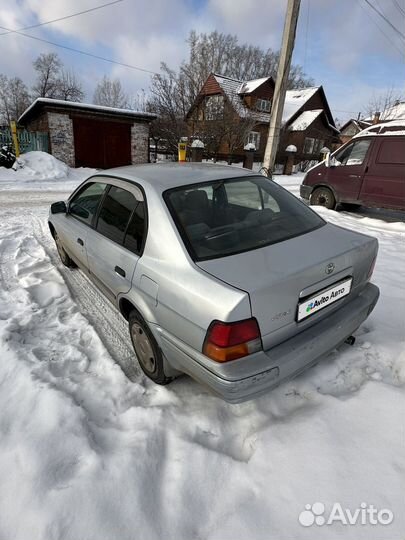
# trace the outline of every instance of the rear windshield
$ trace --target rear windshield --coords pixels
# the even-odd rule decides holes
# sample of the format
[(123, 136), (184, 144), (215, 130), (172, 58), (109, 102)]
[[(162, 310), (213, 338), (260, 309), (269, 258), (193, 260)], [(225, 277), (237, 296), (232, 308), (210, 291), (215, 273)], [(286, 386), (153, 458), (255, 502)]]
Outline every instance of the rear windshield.
[(256, 249), (304, 234), (325, 224), (324, 220), (295, 197), (270, 180), (262, 176), (254, 177), (253, 176), (190, 185), (169, 190), (164, 193), (164, 198), (186, 246), (193, 259), (199, 261), (221, 257)]

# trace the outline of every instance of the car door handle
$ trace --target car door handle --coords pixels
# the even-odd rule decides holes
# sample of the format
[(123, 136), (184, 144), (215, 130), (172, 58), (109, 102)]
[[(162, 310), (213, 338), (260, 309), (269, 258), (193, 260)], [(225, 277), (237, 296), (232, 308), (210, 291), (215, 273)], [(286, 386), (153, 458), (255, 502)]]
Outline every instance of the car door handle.
[(360, 176), (358, 175), (350, 174), (349, 177), (352, 178), (360, 178)]
[(125, 271), (120, 267), (119, 266), (115, 266), (115, 272), (120, 275), (120, 276), (125, 277), (126, 275)]
[(77, 243), (81, 245), (82, 246), (84, 246), (84, 243), (82, 239), (81, 238), (77, 238)]

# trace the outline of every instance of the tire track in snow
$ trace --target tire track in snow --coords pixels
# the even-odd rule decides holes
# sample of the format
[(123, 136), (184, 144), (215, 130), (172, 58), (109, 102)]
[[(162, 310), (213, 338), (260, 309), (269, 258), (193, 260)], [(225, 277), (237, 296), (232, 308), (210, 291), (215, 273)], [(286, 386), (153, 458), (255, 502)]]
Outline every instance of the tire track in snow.
[(62, 265), (49, 232), (39, 217), (32, 215), (33, 234), (37, 241), (41, 245), (53, 264), (61, 274), (72, 296), (80, 311), (89, 321), (95, 329), (107, 350), (114, 360), (132, 380), (139, 380), (143, 375), (138, 365), (129, 335), (127, 323), (110, 302), (102, 296), (88, 278), (79, 269), (70, 270)]

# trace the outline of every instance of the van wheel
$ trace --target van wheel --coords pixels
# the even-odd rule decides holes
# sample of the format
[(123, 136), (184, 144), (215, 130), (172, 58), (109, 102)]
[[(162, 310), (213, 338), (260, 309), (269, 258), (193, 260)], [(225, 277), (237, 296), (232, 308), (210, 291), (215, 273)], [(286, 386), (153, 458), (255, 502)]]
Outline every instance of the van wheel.
[(71, 268), (75, 268), (77, 266), (76, 265), (66, 252), (62, 245), (61, 241), (56, 232), (54, 234), (54, 238), (58, 253), (62, 263), (67, 267)]
[(165, 374), (164, 370), (162, 353), (152, 333), (144, 320), (137, 311), (133, 310), (129, 316), (129, 327), (132, 344), (140, 366), (145, 375), (157, 384), (164, 385), (170, 383), (173, 379)]
[(311, 195), (310, 200), (310, 205), (316, 205), (325, 207), (329, 209), (334, 209), (336, 205), (336, 201), (334, 196), (332, 192), (329, 188), (323, 187), (319, 187), (314, 190)]

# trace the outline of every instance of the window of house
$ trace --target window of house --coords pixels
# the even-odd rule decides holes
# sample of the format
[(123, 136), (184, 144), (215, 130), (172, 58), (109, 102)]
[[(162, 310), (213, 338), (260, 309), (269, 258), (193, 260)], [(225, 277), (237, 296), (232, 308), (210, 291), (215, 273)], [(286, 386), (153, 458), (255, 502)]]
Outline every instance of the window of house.
[(260, 134), (259, 132), (251, 131), (248, 135), (246, 143), (252, 143), (255, 145), (255, 149), (258, 150), (259, 150), (260, 144)]
[(111, 186), (103, 201), (100, 211), (96, 227), (97, 231), (115, 242), (122, 244), (127, 226), (131, 215), (137, 204), (137, 202), (133, 194), (123, 189), (113, 186)]
[(306, 137), (304, 143), (304, 154), (312, 154), (314, 153), (315, 139)]
[(69, 205), (69, 213), (80, 220), (89, 225), (91, 225), (93, 218), (97, 211), (98, 206), (106, 188), (106, 184), (96, 183), (89, 183), (78, 194), (74, 196)]
[(214, 120), (223, 116), (224, 110), (224, 101), (222, 95), (217, 95), (213, 96), (208, 96), (205, 100), (205, 120)]
[(321, 150), (324, 146), (324, 140), (316, 139), (315, 140), (314, 149), (314, 153), (316, 154), (320, 154)]
[(257, 99), (256, 104), (256, 109), (260, 111), (266, 112), (270, 112), (271, 108), (271, 102), (270, 100), (262, 99)]

